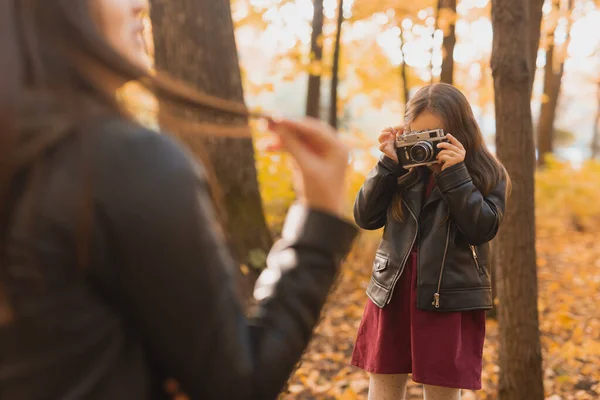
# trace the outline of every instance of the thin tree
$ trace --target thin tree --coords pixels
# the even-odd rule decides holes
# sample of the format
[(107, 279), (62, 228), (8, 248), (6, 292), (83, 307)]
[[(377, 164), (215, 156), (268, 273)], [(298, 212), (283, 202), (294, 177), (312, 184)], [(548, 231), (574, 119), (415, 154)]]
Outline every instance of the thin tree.
[[(306, 110), (306, 115), (315, 118), (320, 118), (321, 78), (321, 66), (323, 54), (323, 42), (322, 38), (324, 19), (324, 13), (323, 0), (313, 0), (314, 11), (312, 25), (311, 48), (310, 61), (311, 59), (311, 67), (309, 73), (308, 88)], [(313, 67), (318, 64), (318, 68)]]
[[(552, 30), (549, 38), (550, 42), (546, 51), (546, 64), (544, 70), (544, 93), (541, 106), (540, 115), (537, 132), (538, 166), (544, 166), (546, 155), (551, 154), (554, 150), (554, 127), (558, 102), (561, 88), (561, 84), (564, 71), (564, 60), (557, 60), (558, 55), (554, 40), (555, 30)], [(569, 43), (571, 24), (572, 20), (570, 15), (574, 5), (574, 0), (569, 0), (567, 8), (569, 19), (567, 26), (567, 37), (564, 44), (565, 50)], [(560, 1), (554, 1), (554, 7), (557, 13), (560, 9)]]
[(409, 103), (410, 97), (410, 86), (408, 78), (408, 73), (407, 69), (408, 69), (406, 61), (406, 55), (404, 49), (406, 37), (404, 32), (404, 28), (401, 26), (400, 35), (400, 49), (402, 57), (402, 62), (400, 66), (400, 70), (402, 89), (403, 100), (405, 105)]
[(523, 6), (525, 7), (529, 6), (528, 20), (529, 30), (529, 59), (530, 61), (529, 66), (530, 78), (529, 85), (530, 99), (533, 92), (533, 87), (537, 70), (537, 58), (540, 45), (541, 27), (543, 15), (543, 11), (542, 8), (545, 0), (525, 0), (524, 2), (529, 3)]
[[(226, 99), (244, 102), (242, 84), (229, 1), (199, 0), (150, 0), (155, 48), (155, 60), (157, 69), (190, 83), (206, 93)], [(187, 135), (182, 137), (196, 153), (205, 152), (215, 172), (226, 213), (226, 232), (234, 254), (240, 263), (259, 268), (263, 266), (265, 254), (273, 243), (264, 217), (255, 164), (252, 139), (191, 137)], [(224, 122), (221, 116), (207, 112), (181, 110), (195, 119), (213, 123)], [(238, 124), (247, 124), (246, 120), (240, 119)]]
[(597, 111), (594, 122), (593, 136), (591, 146), (591, 158), (596, 159), (600, 154), (600, 80), (598, 80), (597, 85)]
[(338, 129), (338, 89), (339, 83), (340, 63), (341, 45), (342, 27), (344, 19), (344, 14), (343, 10), (344, 0), (338, 0), (338, 10), (337, 21), (336, 36), (334, 46), (333, 58), (332, 75), (330, 99), (329, 122), (332, 127)]
[(536, 9), (532, 2), (517, 0), (492, 0), (492, 22), (494, 34), (491, 67), (494, 80), (497, 154), (504, 163), (514, 183), (512, 195), (505, 213), (503, 226), (495, 243), (497, 262), (496, 267), (497, 287), (500, 304), (498, 310), (500, 334), (500, 355), (499, 400), (544, 400), (544, 394), (540, 338), (537, 303), (537, 274), (535, 240), (534, 185), (535, 153), (530, 102), (533, 52), (530, 47), (536, 42), (532, 37), (533, 16), (542, 10)]
[(454, 66), (454, 58), (453, 54), (456, 43), (456, 36), (455, 32), (457, 0), (438, 0), (438, 12), (436, 16), (436, 29), (440, 28), (444, 31), (442, 50), (443, 58), (440, 79), (440, 81), (444, 83), (453, 84)]

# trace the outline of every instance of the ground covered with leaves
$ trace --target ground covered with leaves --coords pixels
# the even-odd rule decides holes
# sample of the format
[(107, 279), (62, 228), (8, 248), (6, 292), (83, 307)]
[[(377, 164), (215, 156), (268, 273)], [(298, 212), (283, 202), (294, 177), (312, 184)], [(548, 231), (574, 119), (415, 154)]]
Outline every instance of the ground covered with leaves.
[[(544, 364), (546, 392), (549, 400), (600, 399), (600, 246), (598, 242), (599, 234), (581, 232), (576, 229), (561, 231), (538, 229), (539, 304)], [(353, 344), (366, 300), (365, 290), (370, 274), (370, 262), (378, 239), (370, 235), (362, 238), (346, 262), (339, 282), (324, 311), (322, 320), (309, 347), (281, 399), (366, 399), (368, 387), (368, 374), (349, 365)], [(497, 365), (498, 345), (498, 333), (497, 322), (490, 319), (487, 326), (487, 339), (484, 352), (483, 391), (463, 393), (463, 399), (491, 400), (496, 398), (499, 369)], [(411, 383), (408, 393), (408, 399), (422, 399), (422, 389), (417, 385)]]

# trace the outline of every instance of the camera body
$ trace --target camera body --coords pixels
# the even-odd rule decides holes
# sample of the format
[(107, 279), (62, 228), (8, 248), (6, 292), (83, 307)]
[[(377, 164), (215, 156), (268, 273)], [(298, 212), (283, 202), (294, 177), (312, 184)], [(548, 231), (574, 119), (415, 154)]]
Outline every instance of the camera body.
[(438, 162), (436, 157), (443, 150), (436, 147), (441, 142), (449, 142), (442, 129), (432, 130), (406, 133), (396, 138), (396, 151), (399, 162), (406, 169), (419, 166), (426, 166), (434, 164)]

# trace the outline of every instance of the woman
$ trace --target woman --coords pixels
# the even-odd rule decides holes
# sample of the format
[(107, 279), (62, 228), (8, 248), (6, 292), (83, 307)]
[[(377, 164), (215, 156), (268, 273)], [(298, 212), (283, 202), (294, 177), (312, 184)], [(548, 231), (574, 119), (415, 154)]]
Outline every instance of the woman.
[[(451, 85), (435, 84), (422, 89), (409, 101), (405, 118), (406, 128), (384, 130), (379, 140), (383, 156), (362, 187), (355, 202), (355, 218), (358, 225), (366, 229), (385, 228), (382, 241), (375, 258), (371, 280), (367, 289), (368, 301), (360, 326), (351, 364), (371, 373), (369, 399), (404, 399), (408, 374), (412, 373), (413, 380), (424, 385), (424, 395), (427, 400), (451, 400), (460, 398), (460, 389), (481, 389), (482, 352), (485, 335), (485, 310), (492, 308), (492, 299), (489, 264), (489, 242), (494, 238), (501, 224), (509, 179), (504, 167), (487, 149), (468, 102), (462, 93)], [(433, 165), (406, 170), (399, 164), (394, 144), (396, 135), (442, 128), (447, 134), (448, 143), (435, 142), (440, 151)]]
[(0, 398), (5, 399), (144, 399), (164, 397), (164, 379), (175, 378), (192, 399), (267, 399), (276, 397), (306, 346), (340, 262), (355, 236), (355, 228), (340, 219), (348, 152), (324, 125), (311, 120), (301, 122), (279, 121), (269, 124), (278, 137), (278, 146), (292, 153), (305, 184), (298, 203), (291, 208), (282, 236), (267, 259), (269, 267), (258, 281), (255, 294), (259, 302), (257, 317), (247, 321), (232, 289), (233, 261), (225, 249), (211, 203), (207, 174), (170, 138), (145, 129), (133, 122), (115, 100), (115, 90), (123, 83), (140, 77), (166, 99), (240, 116), (247, 113), (242, 105), (216, 101), (159, 77), (148, 76), (141, 53), (141, 16), (146, 6), (138, 0), (13, 0), (0, 2), (0, 189)]

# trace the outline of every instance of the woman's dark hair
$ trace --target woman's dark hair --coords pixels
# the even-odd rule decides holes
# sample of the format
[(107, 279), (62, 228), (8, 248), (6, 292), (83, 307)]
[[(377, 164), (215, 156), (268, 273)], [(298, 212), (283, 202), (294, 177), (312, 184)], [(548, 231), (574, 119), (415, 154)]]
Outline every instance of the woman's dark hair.
[[(506, 170), (499, 160), (488, 150), (467, 98), (458, 89), (451, 85), (443, 83), (438, 83), (422, 87), (409, 102), (405, 114), (405, 125), (407, 126), (424, 112), (430, 112), (443, 120), (445, 132), (450, 133), (462, 143), (466, 151), (465, 164), (472, 178), (474, 185), (485, 195), (489, 194), (502, 180), (507, 180), (507, 194), (510, 190), (510, 179)], [(397, 193), (392, 209), (393, 215), (396, 219), (402, 220), (401, 193)], [(414, 170), (403, 179), (412, 179), (418, 171)]]
[[(94, 18), (94, 0), (6, 0), (0, 2), (0, 108), (0, 271), (4, 263), (4, 252), (9, 214), (8, 195), (16, 174), (23, 169), (36, 170), (44, 155), (69, 135), (80, 135), (82, 131), (75, 128), (100, 115), (121, 115), (129, 118), (126, 108), (117, 100), (115, 88), (129, 81), (138, 81), (149, 89), (163, 102), (206, 108), (231, 115), (247, 117), (248, 112), (244, 104), (226, 101), (196, 91), (159, 73), (154, 74), (124, 59), (105, 39)], [(204, 134), (225, 134), (237, 136), (249, 136), (249, 128), (241, 126), (224, 129), (210, 124), (188, 123), (177, 117), (164, 119), (174, 124), (165, 128), (179, 131), (193, 129)], [(2, 290), (0, 286), (0, 312), (2, 309)]]

